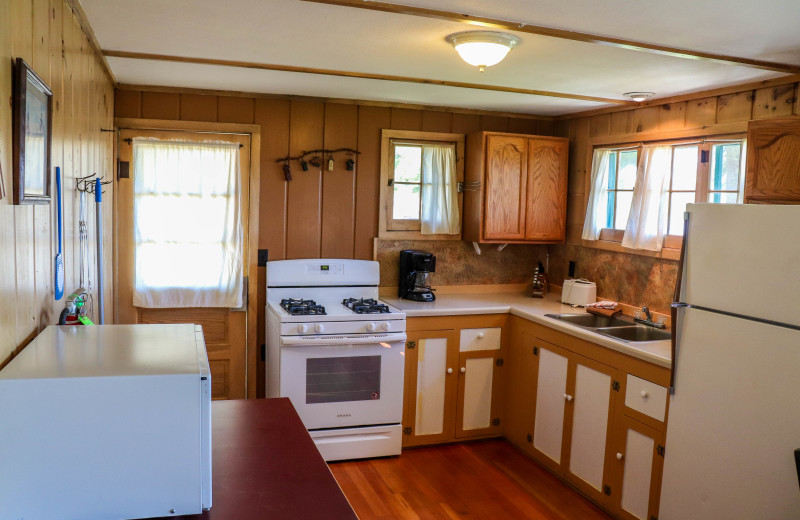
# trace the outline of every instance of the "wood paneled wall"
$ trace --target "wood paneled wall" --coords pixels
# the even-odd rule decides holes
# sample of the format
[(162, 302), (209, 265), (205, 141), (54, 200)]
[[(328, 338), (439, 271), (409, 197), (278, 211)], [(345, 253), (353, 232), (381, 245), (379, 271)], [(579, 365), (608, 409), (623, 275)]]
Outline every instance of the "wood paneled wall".
[[(598, 295), (614, 299), (629, 296), (631, 291), (620, 291), (621, 286), (648, 286), (647, 280), (619, 280), (620, 274), (627, 271), (614, 263), (636, 263), (629, 253), (610, 254), (601, 250), (581, 246), (581, 236), (587, 201), (586, 177), (591, 167), (592, 139), (601, 138), (605, 141), (624, 143), (640, 139), (652, 140), (660, 138), (670, 139), (676, 136), (691, 137), (694, 130), (705, 136), (715, 133), (745, 132), (749, 120), (800, 115), (798, 82), (781, 83), (774, 80), (756, 88), (728, 89), (715, 95), (700, 94), (696, 97), (669, 103), (652, 105), (630, 110), (611, 111), (590, 116), (562, 119), (556, 122), (556, 135), (570, 138), (569, 184), (567, 246), (578, 247), (578, 251), (562, 246), (550, 246), (556, 257), (565, 261), (583, 259), (586, 264), (604, 264), (608, 277), (594, 271), (598, 285)], [(655, 282), (659, 285), (653, 292), (660, 294), (663, 301), (649, 303), (658, 310), (669, 309), (669, 288), (674, 287), (674, 262), (656, 259), (656, 268), (670, 275)], [(635, 305), (647, 300), (647, 295), (637, 293), (635, 301), (622, 301)], [(558, 273), (566, 274), (567, 265), (554, 266)], [(585, 271), (578, 264), (578, 276), (591, 276)], [(641, 275), (647, 277), (651, 271), (642, 269)]]
[[(553, 120), (417, 109), (398, 106), (380, 106), (320, 101), (315, 99), (248, 96), (244, 94), (230, 95), (146, 89), (140, 90), (127, 86), (115, 92), (115, 117), (261, 124), (261, 163), (259, 248), (269, 250), (269, 260), (304, 258), (340, 258), (373, 259), (374, 239), (378, 233), (380, 138), (382, 129), (462, 133), (485, 130), (551, 135), (555, 129)], [(337, 154), (334, 171), (311, 167), (303, 172), (295, 160), (291, 165), (293, 181), (285, 182), (282, 163), (276, 163), (276, 159), (319, 148), (352, 148), (359, 151), (354, 172), (345, 170), (346, 155)], [(265, 306), (265, 268), (259, 268), (258, 283), (259, 309)], [(261, 313), (258, 328), (258, 345), (264, 343), (264, 317)], [(258, 383), (259, 392), (263, 391), (263, 383)], [(258, 369), (259, 379), (264, 369)]]
[[(65, 300), (54, 301), (53, 270), (57, 231), (54, 172), (52, 176), (52, 201), (51, 205), (18, 206), (12, 205), (12, 110), (9, 102), (12, 92), (12, 60), (21, 56), (53, 90), (52, 167), (61, 166), (64, 179), (64, 225), (65, 290), (67, 295), (78, 287), (78, 196), (74, 179), (94, 173), (110, 177), (113, 157), (113, 134), (99, 131), (113, 126), (113, 85), (102, 64), (65, 0), (0, 0), (0, 100), (0, 162), (7, 197), (0, 201), (0, 312), (0, 365), (45, 327), (56, 322)], [(106, 322), (113, 321), (113, 296), (111, 284), (112, 205), (113, 185), (108, 185), (104, 210), (105, 282)], [(96, 303), (95, 221), (93, 197), (88, 196), (88, 202), (91, 278)]]

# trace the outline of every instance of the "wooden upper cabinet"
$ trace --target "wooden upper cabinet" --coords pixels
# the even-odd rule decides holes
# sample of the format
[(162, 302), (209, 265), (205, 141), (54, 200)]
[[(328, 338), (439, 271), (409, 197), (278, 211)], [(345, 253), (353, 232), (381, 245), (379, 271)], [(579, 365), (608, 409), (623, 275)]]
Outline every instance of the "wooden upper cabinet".
[(535, 241), (564, 241), (566, 229), (567, 177), (568, 142), (564, 139), (555, 138), (530, 138), (528, 142), (528, 177), (525, 239)]
[(495, 135), (490, 135), (487, 139), (486, 167), (489, 174), (485, 176), (485, 186), (486, 208), (484, 228), (484, 237), (490, 239), (522, 240), (525, 233), (526, 189), (528, 164), (527, 159), (528, 148), (526, 138)]
[(467, 157), (465, 175), (464, 219), (463, 238), (468, 241), (495, 243), (555, 243), (564, 242), (566, 223), (568, 139), (492, 132), (477, 132), (467, 136)]
[(747, 169), (745, 185), (745, 203), (769, 203), (800, 204), (800, 117), (778, 119), (751, 121), (748, 126), (747, 145)]

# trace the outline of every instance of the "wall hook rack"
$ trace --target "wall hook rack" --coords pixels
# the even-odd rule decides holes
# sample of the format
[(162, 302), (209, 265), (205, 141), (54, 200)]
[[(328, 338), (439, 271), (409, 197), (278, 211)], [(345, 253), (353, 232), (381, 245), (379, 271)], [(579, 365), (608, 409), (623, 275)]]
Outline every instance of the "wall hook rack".
[[(84, 192), (94, 194), (95, 192), (95, 179), (97, 178), (97, 174), (95, 173), (88, 176), (76, 179), (76, 189), (81, 192)], [(104, 176), (100, 176), (100, 184), (103, 185), (111, 184), (113, 180), (103, 181)]]

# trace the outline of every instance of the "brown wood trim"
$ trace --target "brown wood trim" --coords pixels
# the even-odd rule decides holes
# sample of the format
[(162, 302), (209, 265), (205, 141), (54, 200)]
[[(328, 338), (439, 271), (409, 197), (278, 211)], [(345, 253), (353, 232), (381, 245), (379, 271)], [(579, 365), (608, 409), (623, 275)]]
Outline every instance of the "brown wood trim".
[[(732, 94), (753, 90), (778, 86), (793, 83), (800, 81), (800, 74), (795, 74), (766, 80), (752, 82), (714, 89), (699, 91), (692, 93), (654, 99), (649, 101), (645, 101), (638, 104), (637, 108), (651, 107), (665, 105), (680, 102)], [(629, 108), (615, 107), (607, 107), (596, 109), (555, 116), (555, 120), (566, 120), (605, 114), (627, 110)]]
[(88, 18), (79, 0), (65, 0), (79, 24), (84, 34), (98, 57), (101, 61), (105, 72), (113, 86), (117, 85), (116, 79), (110, 67), (99, 43), (88, 20)]
[(735, 121), (737, 122), (724, 123), (705, 126), (699, 128), (687, 129), (666, 132), (658, 131), (600, 136), (589, 138), (590, 153), (593, 148), (599, 146), (621, 146), (646, 142), (657, 142), (670, 145), (670, 141), (689, 140), (695, 139), (699, 140), (710, 137), (735, 140), (745, 138), (748, 126), (748, 121)]
[(554, 121), (557, 117), (530, 114), (473, 109), (453, 107), (367, 100), (306, 96), (283, 94), (260, 93), (180, 87), (174, 87), (151, 85), (118, 84), (115, 89), (127, 91), (153, 92), (218, 96), (231, 97), (241, 97), (259, 99), (292, 100), (367, 106), (424, 110), (452, 113), (479, 115), (546, 121)]
[(303, 0), (309, 2), (364, 9), (452, 21), (485, 27), (539, 35), (647, 52), (688, 59), (710, 61), (719, 63), (753, 67), (765, 70), (796, 74), (800, 72), (800, 65), (780, 63), (692, 50), (587, 33), (534, 25), (530, 24), (476, 16), (455, 12), (381, 2), (361, 0)]
[(227, 123), (195, 121), (164, 120), (152, 119), (130, 118), (114, 118), (114, 124), (117, 129), (138, 129), (176, 131), (189, 131), (217, 133), (261, 134), (261, 125), (255, 124)]
[(336, 70), (261, 63), (241, 61), (200, 58), (110, 50), (106, 50), (102, 52), (106, 56), (122, 58), (212, 65), (275, 71), (323, 75), (422, 84), (470, 89), (513, 93), (580, 100), (601, 103), (609, 103), (634, 106), (635, 102), (624, 100), (548, 91), (525, 89), (512, 87), (412, 77)]

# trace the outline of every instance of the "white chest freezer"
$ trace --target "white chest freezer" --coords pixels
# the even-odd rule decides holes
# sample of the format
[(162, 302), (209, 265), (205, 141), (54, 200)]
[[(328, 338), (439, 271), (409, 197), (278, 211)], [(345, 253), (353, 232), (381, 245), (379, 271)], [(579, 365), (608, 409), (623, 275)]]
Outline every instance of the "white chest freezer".
[(0, 372), (0, 520), (106, 520), (196, 514), (211, 506), (211, 462), (210, 375), (202, 328), (195, 325), (107, 325), (99, 326), (49, 326)]

